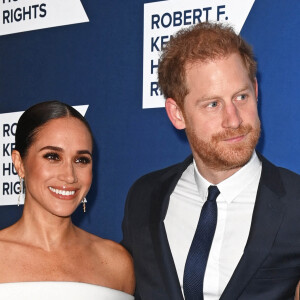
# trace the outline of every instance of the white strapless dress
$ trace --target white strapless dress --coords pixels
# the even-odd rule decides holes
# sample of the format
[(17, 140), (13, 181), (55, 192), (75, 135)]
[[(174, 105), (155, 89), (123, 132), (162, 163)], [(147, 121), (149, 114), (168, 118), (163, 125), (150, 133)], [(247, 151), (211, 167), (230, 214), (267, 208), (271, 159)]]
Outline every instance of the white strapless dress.
[(0, 299), (3, 300), (67, 300), (69, 299), (74, 300), (133, 300), (135, 297), (120, 291), (96, 285), (76, 282), (49, 282), (27, 282), (5, 283), (0, 283)]

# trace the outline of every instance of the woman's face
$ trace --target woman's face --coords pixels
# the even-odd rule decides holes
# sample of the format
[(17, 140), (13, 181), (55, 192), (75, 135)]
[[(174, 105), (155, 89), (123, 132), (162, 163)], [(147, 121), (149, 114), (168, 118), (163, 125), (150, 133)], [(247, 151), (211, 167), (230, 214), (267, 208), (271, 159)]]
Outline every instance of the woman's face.
[(73, 117), (65, 117), (49, 121), (40, 128), (36, 135), (33, 143), (29, 148), (26, 156), (23, 160), (19, 171), (19, 175), (24, 176), (26, 185), (26, 205), (40, 208), (54, 215), (61, 216), (70, 216), (88, 192), (92, 181), (92, 138), (86, 126), (79, 120)]

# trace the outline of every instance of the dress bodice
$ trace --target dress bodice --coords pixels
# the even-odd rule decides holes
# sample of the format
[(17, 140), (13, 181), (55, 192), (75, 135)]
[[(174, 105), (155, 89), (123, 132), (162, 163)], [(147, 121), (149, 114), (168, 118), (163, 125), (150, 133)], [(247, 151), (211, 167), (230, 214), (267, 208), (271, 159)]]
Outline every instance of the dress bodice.
[(96, 285), (76, 282), (58, 282), (48, 281), (46, 282), (27, 282), (5, 283), (0, 283), (0, 291), (1, 299), (20, 300), (35, 300), (39, 299), (48, 300), (67, 300), (65, 299), (80, 300), (85, 299), (92, 300), (133, 300), (135, 297), (120, 291)]

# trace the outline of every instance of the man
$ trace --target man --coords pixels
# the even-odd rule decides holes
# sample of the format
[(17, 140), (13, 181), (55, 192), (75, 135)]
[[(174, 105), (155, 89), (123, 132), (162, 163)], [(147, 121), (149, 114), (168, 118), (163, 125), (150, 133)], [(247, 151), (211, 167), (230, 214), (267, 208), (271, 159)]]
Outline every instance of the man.
[(123, 243), (133, 256), (137, 282), (136, 299), (149, 300), (192, 300), (196, 299), (213, 300), (284, 300), (293, 299), (297, 283), (300, 277), (300, 227), (298, 222), (300, 210), (300, 176), (285, 169), (276, 167), (254, 150), (260, 136), (260, 123), (257, 110), (258, 87), (256, 77), (256, 66), (250, 46), (228, 26), (218, 24), (202, 23), (176, 33), (163, 51), (158, 72), (160, 87), (166, 99), (166, 111), (171, 122), (178, 129), (185, 129), (192, 153), (184, 162), (143, 176), (130, 189), (126, 204), (123, 225)]

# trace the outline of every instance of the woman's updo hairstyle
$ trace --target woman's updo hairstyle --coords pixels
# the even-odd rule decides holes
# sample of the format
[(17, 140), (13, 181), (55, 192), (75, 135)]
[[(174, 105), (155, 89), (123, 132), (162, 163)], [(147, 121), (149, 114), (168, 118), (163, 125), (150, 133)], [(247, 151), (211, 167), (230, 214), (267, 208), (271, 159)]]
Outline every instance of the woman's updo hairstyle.
[(47, 102), (42, 102), (30, 107), (22, 114), (18, 122), (15, 137), (15, 148), (20, 154), (23, 159), (25, 157), (29, 148), (32, 144), (37, 133), (41, 127), (51, 120), (66, 117), (73, 117), (78, 119), (84, 123), (92, 138), (92, 133), (89, 125), (85, 118), (75, 109), (71, 106), (67, 104), (57, 101), (45, 101)]

